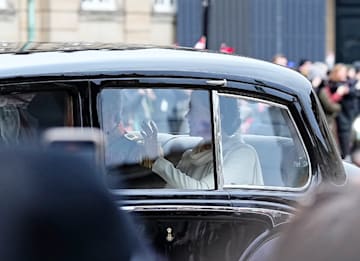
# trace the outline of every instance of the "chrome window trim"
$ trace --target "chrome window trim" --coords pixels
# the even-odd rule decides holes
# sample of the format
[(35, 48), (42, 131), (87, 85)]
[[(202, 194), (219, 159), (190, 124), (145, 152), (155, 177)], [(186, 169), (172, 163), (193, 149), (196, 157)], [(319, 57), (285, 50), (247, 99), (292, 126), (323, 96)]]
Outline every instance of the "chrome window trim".
[(221, 163), (223, 162), (222, 155), (222, 145), (221, 120), (220, 115), (219, 96), (217, 95), (217, 91), (212, 90), (211, 94), (212, 102), (212, 109), (213, 125), (214, 123), (213, 130), (213, 134), (214, 132), (213, 139), (215, 155), (215, 160), (212, 162), (215, 164), (216, 168), (216, 179), (218, 186), (218, 190), (222, 190), (224, 185), (224, 179), (222, 174), (223, 172), (222, 164)]
[[(217, 92), (217, 95), (222, 96), (239, 99), (242, 99), (256, 102), (260, 102), (266, 104), (283, 109), (287, 112), (293, 125), (302, 146), (308, 163), (309, 168), (308, 175), (308, 179), (304, 186), (300, 187), (289, 187), (284, 186), (282, 187), (278, 186), (274, 186), (242, 185), (225, 185), (224, 183), (223, 189), (250, 189), (269, 190), (294, 191), (302, 191), (309, 187), (312, 179), (312, 168), (310, 158), (308, 152), (297, 125), (290, 111), (287, 106), (258, 98), (251, 97), (238, 94), (231, 94), (225, 93), (221, 92)], [(223, 171), (217, 175), (221, 175), (223, 178)], [(221, 163), (217, 165), (222, 165)]]
[(154, 212), (171, 211), (169, 212), (178, 211), (183, 211), (196, 212), (200, 211), (207, 212), (216, 212), (233, 213), (256, 214), (266, 216), (271, 220), (273, 227), (280, 225), (287, 222), (294, 214), (283, 211), (271, 209), (262, 208), (240, 207), (215, 206), (195, 205), (140, 205), (134, 206), (130, 205), (128, 206), (121, 206), (120, 209), (129, 212), (149, 212), (156, 211)]
[(87, 88), (89, 95), (88, 99), (89, 107), (89, 112), (91, 116), (90, 119), (90, 126), (93, 127), (94, 127), (93, 119), (92, 114), (93, 116), (93, 111), (92, 106), (93, 108), (92, 99), (92, 89), (91, 82), (88, 81), (87, 84)]
[[(80, 124), (82, 128), (84, 126), (83, 111), (83, 106), (82, 102), (81, 95), (80, 93), (77, 93), (77, 99), (79, 103), (79, 108), (80, 120)], [(74, 114), (74, 111), (73, 112)]]

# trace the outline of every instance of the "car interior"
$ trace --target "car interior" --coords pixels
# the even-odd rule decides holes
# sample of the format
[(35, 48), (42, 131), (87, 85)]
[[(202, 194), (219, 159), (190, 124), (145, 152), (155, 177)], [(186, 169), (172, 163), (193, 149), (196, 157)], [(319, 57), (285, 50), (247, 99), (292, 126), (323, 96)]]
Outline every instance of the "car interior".
[[(308, 165), (299, 165), (298, 162), (301, 157), (295, 148), (293, 140), (287, 137), (268, 136), (260, 135), (242, 135), (244, 142), (254, 147), (258, 155), (262, 171), (264, 182), (264, 186), (275, 187), (302, 187), (307, 180), (308, 172)], [(142, 138), (140, 132), (135, 132), (130, 135), (126, 135), (119, 143), (123, 143), (117, 147), (124, 148), (124, 153), (117, 151), (123, 155), (127, 155), (127, 157), (122, 157), (121, 161), (109, 173), (110, 177), (109, 179), (110, 185), (116, 187), (122, 183), (127, 188), (161, 188), (165, 186), (165, 182), (155, 174), (140, 165), (140, 164), (132, 159), (141, 159), (142, 150)], [(176, 166), (184, 152), (195, 147), (200, 142), (201, 138), (184, 135), (174, 135), (166, 133), (159, 133), (158, 138), (165, 156), (170, 161)], [(131, 140), (127, 139), (127, 136), (131, 136)], [(123, 177), (120, 180), (115, 178)], [(111, 183), (117, 180), (119, 182)], [(133, 164), (126, 164), (129, 162)], [(111, 182), (111, 175), (113, 178)]]
[(1, 141), (4, 144), (15, 144), (21, 141), (30, 141), (34, 138), (38, 138), (45, 129), (52, 127), (74, 126), (74, 122), (72, 100), (71, 96), (65, 91), (40, 91), (38, 92), (30, 92), (12, 93), (0, 96), (0, 115), (1, 119), (0, 123)]
[[(256, 100), (250, 100), (235, 96), (227, 96), (223, 95), (219, 97), (228, 103), (221, 105), (221, 112), (232, 113), (228, 109), (230, 102), (236, 102), (232, 104), (240, 112), (231, 116), (227, 126), (231, 126), (234, 117), (241, 117), (239, 125), (231, 136), (240, 142), (246, 144), (255, 149), (260, 164), (264, 187), (293, 188), (301, 188), (309, 181), (309, 165), (303, 146), (299, 140), (298, 135), (289, 116), (288, 112), (284, 106), (276, 106)], [(108, 170), (107, 180), (111, 188), (147, 189), (167, 187), (165, 181), (149, 169), (142, 166), (141, 162), (144, 157), (144, 142), (139, 123), (144, 120), (146, 108), (152, 109), (156, 104), (147, 103), (147, 107), (142, 108), (135, 114), (137, 107), (132, 107), (132, 110), (127, 110), (131, 100), (140, 99), (137, 90), (105, 89), (97, 102), (100, 107), (103, 103), (101, 118), (103, 122), (103, 126), (107, 141), (105, 157)], [(159, 129), (157, 138), (166, 159), (176, 166), (185, 152), (194, 148), (199, 144), (202, 138), (195, 135), (190, 135), (191, 123), (187, 116), (171, 114), (161, 118), (154, 112), (151, 119), (155, 122)], [(180, 91), (168, 89), (162, 92), (160, 98), (168, 99), (172, 94)], [(243, 187), (254, 183), (244, 183), (240, 184), (236, 183), (224, 184), (224, 188)], [(130, 129), (119, 129), (119, 122), (123, 123), (125, 119), (130, 119), (129, 123)], [(190, 110), (191, 104), (185, 98), (182, 111)], [(162, 110), (164, 104), (167, 109), (168, 104), (160, 101), (158, 115)], [(177, 128), (161, 128), (177, 124)], [(133, 122), (130, 115), (135, 115)], [(222, 125), (220, 131), (225, 132)], [(249, 122), (250, 127), (246, 126)], [(122, 95), (124, 91), (126, 96)], [(203, 89), (201, 92), (206, 93)], [(170, 131), (174, 129), (178, 131)]]

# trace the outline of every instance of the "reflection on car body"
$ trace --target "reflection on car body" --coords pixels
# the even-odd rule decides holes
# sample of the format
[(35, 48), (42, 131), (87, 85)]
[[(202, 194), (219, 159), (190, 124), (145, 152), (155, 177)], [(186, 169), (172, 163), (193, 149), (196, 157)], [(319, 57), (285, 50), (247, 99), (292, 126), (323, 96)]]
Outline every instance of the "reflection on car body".
[[(323, 113), (308, 81), (296, 72), (270, 63), (242, 57), (200, 51), (142, 46), (125, 47), (118, 45), (77, 45), (73, 51), (62, 52), (62, 45), (33, 43), (27, 47), (26, 54), (20, 55), (14, 53), (0, 54), (3, 62), (0, 66), (1, 96), (27, 94), (33, 95), (26, 108), (28, 113), (38, 121), (37, 136), (47, 127), (60, 126), (78, 126), (99, 128), (103, 130), (105, 142), (105, 163), (107, 167), (106, 179), (119, 206), (142, 220), (138, 225), (139, 233), (144, 233), (158, 251), (171, 260), (236, 260), (250, 256), (269, 241), (295, 211), (293, 204), (312, 187), (324, 181), (343, 184), (346, 178), (346, 172), (328, 128)], [(195, 157), (204, 155), (208, 175), (191, 176), (192, 172), (181, 165), (184, 157)], [(156, 137), (159, 148), (154, 158), (151, 150), (144, 150), (147, 143), (143, 122), (154, 122), (158, 131), (155, 136), (153, 126), (150, 134)], [(195, 117), (190, 115), (192, 106), (191, 96), (201, 92), (206, 101)], [(157, 169), (160, 160), (165, 168)], [(229, 110), (231, 104), (235, 105), (236, 110)], [(204, 176), (209, 180), (205, 183), (201, 180)]]

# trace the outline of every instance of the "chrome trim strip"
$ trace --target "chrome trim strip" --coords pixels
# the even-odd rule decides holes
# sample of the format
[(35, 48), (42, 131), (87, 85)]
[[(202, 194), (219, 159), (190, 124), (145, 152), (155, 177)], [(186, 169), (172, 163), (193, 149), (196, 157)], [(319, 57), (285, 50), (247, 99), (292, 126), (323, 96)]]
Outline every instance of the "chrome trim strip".
[(121, 206), (120, 209), (130, 212), (148, 212), (153, 211), (157, 212), (166, 211), (187, 211), (192, 212), (199, 211), (220, 212), (233, 213), (242, 214), (240, 213), (249, 214), (254, 214), (266, 216), (271, 220), (273, 227), (280, 225), (287, 222), (294, 214), (283, 211), (270, 209), (261, 208), (239, 207), (214, 206), (194, 205), (140, 205), (138, 206)]
[[(81, 96), (80, 91), (77, 96), (77, 97), (79, 104), (79, 108), (80, 120), (80, 124), (83, 128), (84, 124), (83, 113), (83, 108)], [(74, 114), (74, 111), (73, 112)]]
[(227, 85), (227, 80), (225, 79), (221, 80), (208, 80), (205, 82), (209, 85), (215, 86), (219, 86), (226, 87)]
[(93, 116), (92, 118), (93, 113), (92, 108), (93, 104), (92, 103), (92, 89), (91, 84), (93, 84), (89, 81), (88, 80), (88, 85), (87, 87), (89, 95), (88, 100), (89, 98), (88, 104), (89, 102), (89, 112), (91, 116), (90, 117), (90, 126), (92, 127), (94, 126), (93, 121)]
[(223, 173), (222, 164), (218, 164), (222, 162), (223, 162), (222, 155), (222, 147), (221, 120), (220, 116), (219, 97), (216, 91), (212, 91), (212, 110), (214, 122), (214, 142), (215, 160), (214, 162), (216, 166), (216, 175), (218, 187), (219, 190), (222, 190), (224, 185), (224, 181), (222, 173)]
[(309, 186), (311, 182), (312, 172), (312, 167), (307, 149), (301, 135), (296, 123), (295, 123), (294, 119), (287, 106), (269, 101), (264, 100), (257, 98), (251, 97), (235, 94), (231, 94), (219, 92), (218, 94), (219, 96), (223, 96), (235, 98), (239, 99), (239, 98), (252, 101), (264, 103), (275, 107), (281, 108), (285, 110), (289, 116), (291, 121), (292, 121), (293, 125), (301, 144), (303, 147), (307, 160), (309, 168), (308, 179), (306, 184), (302, 187), (295, 188), (289, 187), (267, 186), (244, 185), (224, 185), (223, 189), (229, 189), (233, 188), (237, 189), (241, 188), (242, 189), (251, 189), (270, 190), (293, 191), (301, 191), (305, 190)]

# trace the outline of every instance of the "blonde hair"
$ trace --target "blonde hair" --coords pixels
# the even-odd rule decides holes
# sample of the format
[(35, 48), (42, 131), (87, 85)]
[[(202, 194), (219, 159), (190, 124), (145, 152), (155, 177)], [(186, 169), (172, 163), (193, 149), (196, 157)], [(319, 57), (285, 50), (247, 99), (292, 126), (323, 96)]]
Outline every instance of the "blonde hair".
[(337, 82), (342, 80), (340, 79), (339, 78), (339, 74), (338, 76), (339, 71), (343, 70), (344, 69), (347, 74), (347, 68), (345, 64), (339, 63), (335, 65), (331, 71), (329, 75), (329, 80)]

